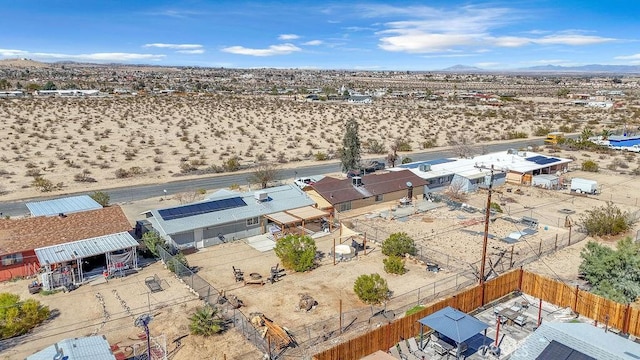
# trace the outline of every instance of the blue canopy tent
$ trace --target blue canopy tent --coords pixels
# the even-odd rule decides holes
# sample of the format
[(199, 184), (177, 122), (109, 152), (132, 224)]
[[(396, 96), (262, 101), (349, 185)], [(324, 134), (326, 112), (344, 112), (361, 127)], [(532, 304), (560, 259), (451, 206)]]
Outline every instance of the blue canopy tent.
[(490, 326), (474, 317), (473, 317), (451, 307), (447, 307), (438, 311), (419, 320), (421, 327), (421, 340), (423, 337), (423, 327), (426, 326), (454, 341), (458, 346), (462, 343), (483, 331)]

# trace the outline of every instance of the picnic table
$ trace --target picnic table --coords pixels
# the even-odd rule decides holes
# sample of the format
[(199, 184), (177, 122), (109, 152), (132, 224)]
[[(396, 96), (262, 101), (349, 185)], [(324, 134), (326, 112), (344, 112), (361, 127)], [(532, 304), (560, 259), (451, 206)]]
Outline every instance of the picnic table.
[(503, 309), (497, 314), (507, 321), (508, 325), (512, 325), (515, 320), (520, 316), (521, 316), (521, 312), (522, 308), (518, 306), (511, 306), (513, 307)]

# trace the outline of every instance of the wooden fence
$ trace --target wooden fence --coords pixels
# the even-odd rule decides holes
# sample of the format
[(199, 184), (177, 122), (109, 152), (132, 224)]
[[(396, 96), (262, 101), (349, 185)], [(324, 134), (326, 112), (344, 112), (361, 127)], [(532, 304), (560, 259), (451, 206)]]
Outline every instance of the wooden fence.
[(581, 315), (620, 330), (623, 333), (640, 337), (640, 309), (635, 308), (612, 301), (546, 277), (518, 269), (504, 274), (485, 283), (483, 288), (477, 285), (462, 291), (454, 295), (431, 304), (419, 312), (399, 319), (360, 336), (353, 338), (315, 355), (314, 360), (338, 360), (359, 359), (378, 350), (386, 351), (402, 338), (406, 339), (420, 334), (420, 327), (418, 320), (448, 306), (453, 307), (467, 313), (474, 312), (484, 305), (488, 304), (518, 290), (532, 296), (561, 307), (566, 307)]

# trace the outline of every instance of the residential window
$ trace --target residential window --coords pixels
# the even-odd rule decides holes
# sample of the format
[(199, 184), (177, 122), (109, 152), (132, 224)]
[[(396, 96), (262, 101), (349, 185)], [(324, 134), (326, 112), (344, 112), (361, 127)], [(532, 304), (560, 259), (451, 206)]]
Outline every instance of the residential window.
[(1, 257), (2, 265), (4, 266), (8, 266), (10, 265), (22, 263), (23, 259), (23, 257), (21, 253), (15, 253), (17, 254), (12, 254), (6, 255)]
[(346, 202), (344, 203), (340, 203), (339, 206), (339, 211), (342, 212), (346, 211), (351, 210), (351, 202)]
[(246, 220), (246, 222), (247, 226), (258, 225), (259, 223), (259, 217), (253, 217), (255, 218), (250, 218)]
[(376, 195), (375, 198), (375, 202), (379, 202), (383, 201), (383, 194), (378, 194), (380, 195)]

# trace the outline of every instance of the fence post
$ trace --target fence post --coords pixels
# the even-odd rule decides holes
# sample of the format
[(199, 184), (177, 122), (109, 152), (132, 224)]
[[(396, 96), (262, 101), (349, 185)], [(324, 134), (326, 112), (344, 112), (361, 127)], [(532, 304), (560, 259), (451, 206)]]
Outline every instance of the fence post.
[(342, 299), (340, 299), (339, 302), (339, 328), (341, 334), (342, 332), (343, 327), (342, 312)]
[(417, 305), (420, 305), (420, 288), (418, 288), (418, 296)]
[(580, 286), (576, 285), (575, 292), (575, 297), (574, 301), (573, 308), (572, 310), (577, 314), (578, 314), (577, 310), (577, 306), (579, 293), (579, 287)]
[(556, 234), (555, 237), (554, 251), (557, 251), (557, 244), (558, 238), (558, 234)]
[(522, 291), (522, 286), (524, 274), (524, 271), (522, 265), (519, 270), (518, 288), (519, 291)]
[(541, 257), (542, 253), (542, 239), (539, 243), (538, 256), (539, 257)]

